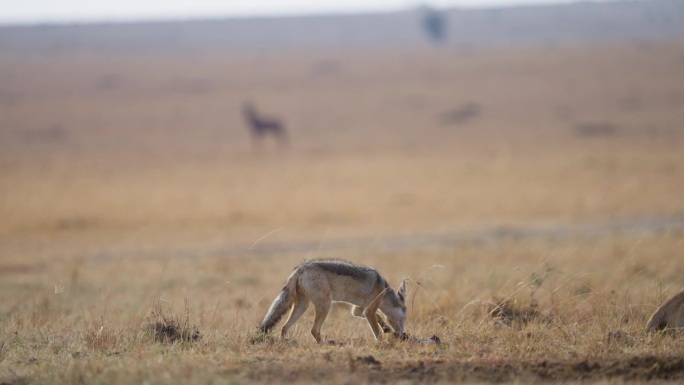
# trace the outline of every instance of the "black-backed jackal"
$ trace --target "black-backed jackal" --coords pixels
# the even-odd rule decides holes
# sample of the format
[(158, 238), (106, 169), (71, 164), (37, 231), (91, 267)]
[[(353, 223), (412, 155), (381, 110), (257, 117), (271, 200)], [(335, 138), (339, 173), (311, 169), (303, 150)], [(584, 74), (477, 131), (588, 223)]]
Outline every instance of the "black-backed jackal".
[(352, 315), (366, 319), (376, 340), (382, 341), (381, 329), (385, 322), (378, 316), (378, 311), (385, 317), (386, 321), (395, 333), (403, 335), (406, 316), (406, 280), (403, 280), (399, 289), (395, 292), (383, 277), (374, 269), (339, 260), (322, 260), (307, 261), (297, 266), (289, 277), (286, 284), (273, 302), (260, 325), (260, 330), (265, 333), (269, 332), (280, 320), (289, 309), (291, 313), (281, 331), (281, 338), (285, 338), (288, 331), (306, 311), (311, 302), (315, 308), (315, 318), (311, 333), (317, 342), (321, 343), (321, 327), (329, 312), (333, 302), (345, 302), (352, 305)]

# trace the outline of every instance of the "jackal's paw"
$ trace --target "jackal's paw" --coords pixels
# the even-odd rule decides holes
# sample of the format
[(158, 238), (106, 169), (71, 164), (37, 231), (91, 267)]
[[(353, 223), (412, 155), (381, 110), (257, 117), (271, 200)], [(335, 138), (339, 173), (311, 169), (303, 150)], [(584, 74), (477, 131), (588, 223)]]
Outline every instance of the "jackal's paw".
[(333, 346), (342, 346), (346, 345), (344, 343), (335, 341), (335, 340), (330, 339), (325, 341), (325, 344)]

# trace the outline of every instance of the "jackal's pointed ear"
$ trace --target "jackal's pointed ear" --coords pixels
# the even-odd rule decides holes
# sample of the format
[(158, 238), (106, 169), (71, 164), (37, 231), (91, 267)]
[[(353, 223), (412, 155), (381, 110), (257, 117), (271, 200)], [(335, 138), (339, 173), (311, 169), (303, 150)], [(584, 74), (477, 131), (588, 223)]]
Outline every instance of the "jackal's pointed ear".
[(397, 293), (403, 301), (406, 296), (406, 279), (404, 278), (398, 290), (397, 289)]

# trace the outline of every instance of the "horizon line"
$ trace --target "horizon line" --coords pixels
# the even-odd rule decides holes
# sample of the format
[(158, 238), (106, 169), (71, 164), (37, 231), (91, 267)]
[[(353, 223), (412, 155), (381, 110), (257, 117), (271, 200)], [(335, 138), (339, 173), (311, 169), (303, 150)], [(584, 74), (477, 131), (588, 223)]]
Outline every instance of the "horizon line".
[[(434, 9), (442, 11), (469, 11), (547, 7), (560, 7), (578, 4), (617, 3), (625, 0), (563, 0), (559, 2), (549, 3), (542, 0), (534, 0), (530, 2), (514, 4), (468, 5), (455, 5), (443, 7), (437, 7), (426, 5), (404, 6), (376, 9), (363, 9), (349, 10), (345, 9), (331, 10), (322, 10), (283, 12), (268, 12), (224, 13), (220, 15), (212, 15), (211, 12), (191, 14), (143, 15), (115, 16), (111, 17), (85, 16), (68, 19), (57, 18), (49, 19), (22, 20), (0, 19), (0, 28), (25, 27), (56, 27), (79, 26), (110, 25), (147, 24), (183, 22), (189, 23), (196, 22), (238, 20), (278, 19), (340, 16), (371, 15), (378, 15), (417, 11), (424, 9)], [(630, 2), (645, 2), (650, 0), (626, 0)]]

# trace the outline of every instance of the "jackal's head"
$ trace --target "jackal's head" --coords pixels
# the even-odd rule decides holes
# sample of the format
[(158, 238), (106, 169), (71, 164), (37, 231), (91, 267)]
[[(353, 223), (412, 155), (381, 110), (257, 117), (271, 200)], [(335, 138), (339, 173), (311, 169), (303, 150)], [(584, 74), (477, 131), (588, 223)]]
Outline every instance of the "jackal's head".
[(379, 309), (385, 316), (389, 325), (395, 333), (404, 334), (406, 315), (406, 305), (405, 301), (406, 295), (406, 281), (404, 278), (399, 288), (396, 292), (390, 288), (389, 288)]

